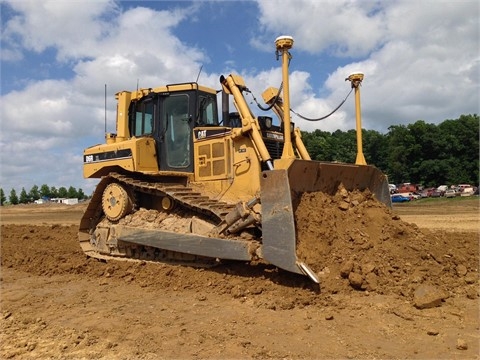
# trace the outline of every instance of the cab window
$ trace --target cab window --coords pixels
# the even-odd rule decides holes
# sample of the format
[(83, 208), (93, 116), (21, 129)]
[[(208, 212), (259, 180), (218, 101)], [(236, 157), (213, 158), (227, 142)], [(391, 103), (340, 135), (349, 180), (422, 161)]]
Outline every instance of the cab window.
[(218, 120), (216, 103), (216, 99), (211, 96), (201, 95), (199, 98), (199, 111), (198, 115), (197, 124), (201, 126), (204, 125), (218, 125)]
[(191, 135), (192, 131), (190, 127), (191, 117), (189, 113), (189, 97), (185, 94), (180, 95), (172, 95), (164, 99), (164, 118), (166, 119), (165, 134), (165, 140), (167, 152), (167, 163), (170, 168), (184, 168), (190, 166), (191, 158)]
[(132, 107), (130, 111), (130, 124), (129, 124), (131, 135), (137, 137), (152, 134), (153, 130), (154, 108), (154, 104), (152, 100), (142, 101), (132, 103)]

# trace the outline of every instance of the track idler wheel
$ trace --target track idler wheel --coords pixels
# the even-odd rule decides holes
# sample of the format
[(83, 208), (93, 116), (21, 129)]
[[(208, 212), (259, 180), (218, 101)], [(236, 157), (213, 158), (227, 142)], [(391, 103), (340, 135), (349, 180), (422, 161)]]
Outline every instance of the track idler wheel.
[(121, 184), (117, 183), (110, 183), (105, 189), (103, 193), (102, 200), (102, 207), (105, 214), (108, 219), (112, 221), (117, 221), (133, 211), (133, 202), (132, 198), (129, 193)]

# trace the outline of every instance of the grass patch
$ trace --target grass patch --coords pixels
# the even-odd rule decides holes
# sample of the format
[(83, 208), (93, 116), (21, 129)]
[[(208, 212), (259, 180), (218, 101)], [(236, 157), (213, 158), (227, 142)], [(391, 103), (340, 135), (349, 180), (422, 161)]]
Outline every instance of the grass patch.
[(446, 206), (454, 204), (464, 206), (479, 206), (479, 195), (464, 197), (459, 196), (452, 198), (439, 197), (437, 198), (424, 198), (403, 203), (394, 203), (393, 206), (424, 206), (433, 205), (440, 206), (444, 205)]

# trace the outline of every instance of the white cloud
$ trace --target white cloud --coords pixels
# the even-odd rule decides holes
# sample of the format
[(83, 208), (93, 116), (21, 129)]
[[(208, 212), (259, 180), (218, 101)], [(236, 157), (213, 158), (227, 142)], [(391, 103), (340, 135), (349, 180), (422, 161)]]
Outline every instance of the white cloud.
[(15, 42), (18, 38), (26, 50), (41, 52), (50, 47), (58, 49), (58, 59), (75, 58), (87, 55), (90, 48), (95, 48), (95, 44), (108, 29), (106, 22), (101, 17), (113, 17), (119, 12), (115, 2), (108, 0), (100, 0), (84, 2), (80, 1), (69, 1), (47, 0), (40, 1), (32, 0), (12, 1), (7, 2), (17, 15), (8, 20), (1, 35), (8, 41)]
[[(82, 97), (78, 89), (74, 89), (70, 82), (62, 80), (46, 80), (30, 84), (22, 91), (13, 91), (3, 96), (1, 100), (4, 105), (1, 109), (2, 121), (2, 133), (0, 137), (12, 140), (11, 133), (16, 132), (35, 137), (58, 137), (59, 142), (72, 137), (91, 135), (92, 131), (98, 130), (98, 120), (92, 116), (92, 99)], [(104, 102), (100, 100), (97, 106), (102, 106)]]
[[(455, 118), (462, 114), (479, 112), (478, 90), (479, 68), (479, 3), (475, 1), (445, 2), (432, 6), (432, 2), (419, 2), (405, 1), (389, 2), (313, 1), (283, 0), (275, 2), (259, 0), (260, 21), (265, 31), (253, 43), (261, 44), (263, 38), (286, 33), (293, 36), (295, 40), (293, 51), (352, 57), (352, 63), (340, 67), (330, 74), (325, 86), (329, 91), (326, 101), (330, 104), (340, 98), (344, 91), (343, 79), (354, 69), (362, 69), (365, 73), (362, 92), (363, 127), (384, 131), (394, 123), (409, 123), (419, 119), (437, 123), (448, 118)], [(353, 106), (345, 104), (338, 116), (354, 120)], [(309, 105), (297, 105), (313, 112)], [(317, 112), (322, 114), (321, 100)], [(310, 106), (314, 99), (309, 99)]]
[(82, 161), (81, 154), (81, 150), (76, 146), (69, 146), (69, 141), (60, 141), (56, 137), (26, 135), (20, 132), (13, 132), (8, 135), (15, 137), (15, 141), (6, 143), (2, 138), (0, 145), (2, 149), (1, 160), (1, 171), (2, 181), (1, 186), (8, 195), (11, 188), (15, 188), (18, 192), (23, 187), (28, 191), (35, 183), (39, 186), (45, 183), (51, 186), (67, 186), (84, 187), (84, 183), (78, 181), (78, 175), (82, 170), (81, 165)]
[(375, 2), (330, 1), (300, 0), (282, 0), (276, 1), (258, 0), (261, 15), (259, 20), (266, 33), (262, 34), (254, 41), (256, 44), (271, 43), (271, 32), (280, 35), (293, 35), (295, 40), (294, 46), (299, 49), (313, 53), (321, 51), (326, 51), (339, 56), (359, 56), (366, 55), (383, 41), (384, 29), (386, 25), (380, 6)]

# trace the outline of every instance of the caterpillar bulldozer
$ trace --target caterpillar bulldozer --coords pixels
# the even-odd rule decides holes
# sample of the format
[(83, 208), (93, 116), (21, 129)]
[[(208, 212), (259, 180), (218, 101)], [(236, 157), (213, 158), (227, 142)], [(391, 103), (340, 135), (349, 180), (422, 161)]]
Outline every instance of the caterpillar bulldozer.
[[(300, 130), (294, 126), (290, 118), (288, 67), (293, 40), (291, 36), (281, 36), (275, 40), (277, 55), (282, 61), (282, 90), (270, 88), (263, 93), (264, 100), (278, 117), (281, 125), (274, 125), (271, 116), (254, 116), (243, 94), (247, 87), (239, 75), (220, 76), (223, 120), (219, 121), (216, 90), (194, 82), (168, 85), (160, 87), (116, 93), (117, 105), (116, 134), (107, 133), (105, 143), (84, 149), (83, 159), (84, 178), (101, 178), (80, 223), (79, 240), (83, 251), (89, 256), (101, 259), (138, 259), (196, 264), (212, 264), (223, 260), (262, 261), (291, 272), (305, 275), (318, 283), (318, 275), (296, 256), (297, 242), (294, 212), (302, 193), (320, 191), (333, 194), (341, 183), (348, 190), (370, 190), (378, 200), (390, 206), (387, 177), (375, 166), (312, 161), (302, 141)], [(230, 113), (228, 104), (231, 96), (237, 112)]]

